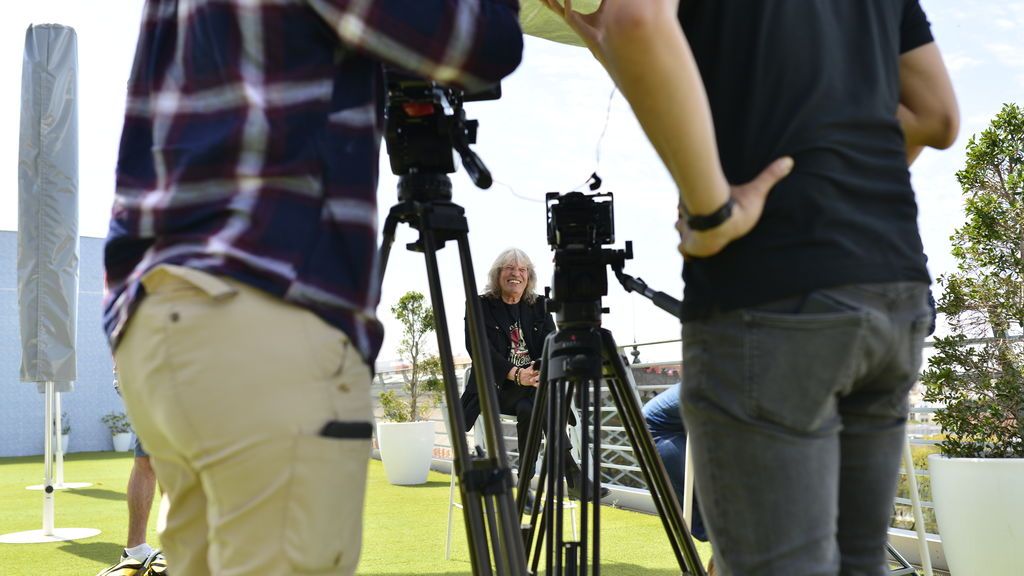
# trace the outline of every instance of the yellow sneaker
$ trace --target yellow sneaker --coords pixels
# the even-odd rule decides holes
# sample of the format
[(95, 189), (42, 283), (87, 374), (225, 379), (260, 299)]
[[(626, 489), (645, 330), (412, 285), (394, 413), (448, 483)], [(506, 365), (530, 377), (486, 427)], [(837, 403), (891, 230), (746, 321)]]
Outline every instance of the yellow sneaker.
[(143, 562), (122, 554), (121, 560), (114, 565), (98, 573), (97, 576), (141, 576), (142, 572)]
[(165, 558), (160, 550), (154, 550), (142, 565), (138, 576), (167, 576), (167, 567)]

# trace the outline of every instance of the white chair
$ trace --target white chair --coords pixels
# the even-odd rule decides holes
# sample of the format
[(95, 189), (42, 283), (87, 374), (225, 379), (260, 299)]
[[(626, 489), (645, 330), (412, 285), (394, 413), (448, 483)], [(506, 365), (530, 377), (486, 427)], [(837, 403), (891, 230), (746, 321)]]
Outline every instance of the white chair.
[[(920, 556), (925, 576), (933, 576), (933, 570), (927, 540), (920, 496), (909, 436), (904, 435), (903, 462), (909, 485)], [(890, 545), (889, 549), (891, 556), (893, 551)], [(904, 559), (903, 564), (910, 565)], [(897, 559), (903, 560), (901, 556)]]
[[(451, 548), (453, 524), (453, 512), (456, 508), (461, 510), (463, 506), (461, 502), (456, 500), (456, 488), (457, 476), (454, 463), (454, 452), (451, 467), (452, 465), (450, 477), (449, 498), (445, 555), (445, 559), (449, 561)], [(476, 446), (486, 449), (483, 431), (480, 426), (476, 422), (468, 434), (470, 453), (474, 452)], [(509, 416), (501, 415), (501, 423), (502, 429), (507, 424), (515, 424), (515, 420)], [(504, 438), (507, 444), (509, 440), (515, 443), (515, 436), (510, 437), (506, 436)], [(449, 439), (451, 438), (446, 419), (446, 430), (449, 434)], [(518, 455), (514, 450), (510, 453)]]
[[(457, 476), (454, 459), (455, 455), (453, 450), (451, 463), (449, 498), (446, 541), (445, 554), (445, 559), (449, 561), (451, 549), (453, 518), (453, 511), (457, 508), (461, 510), (463, 507), (460, 501), (456, 501), (455, 497)], [(479, 430), (475, 425), (469, 434), (472, 438), (470, 445), (470, 450), (473, 451), (475, 446), (483, 444), (482, 435)], [(445, 418), (446, 433), (448, 433), (449, 443), (451, 438), (451, 431), (448, 425), (447, 418)]]
[[(461, 510), (463, 506), (455, 497), (456, 493), (456, 477), (453, 451), (451, 466), (445, 559), (450, 559), (453, 524), (453, 512), (456, 508)], [(477, 445), (486, 450), (484, 434), (477, 420), (468, 434), (471, 453)], [(517, 445), (517, 436), (514, 431), (511, 436), (507, 434), (503, 435), (508, 454), (519, 457), (517, 450), (511, 448)], [(512, 416), (499, 415), (500, 425), (503, 432), (509, 425), (515, 430), (516, 419)], [(450, 443), (451, 435), (451, 429), (449, 425), (446, 405), (442, 405), (445, 428)], [(570, 520), (572, 533), (574, 540), (577, 534), (575, 512), (570, 512)], [(576, 510), (576, 502), (566, 499), (563, 504), (564, 509)], [(579, 435), (575, 428), (571, 427), (570, 439), (575, 439), (574, 446), (578, 444)], [(469, 374), (468, 367), (464, 375), (464, 382), (468, 382)], [(540, 470), (540, 454), (534, 469)], [(518, 470), (514, 470), (514, 474), (518, 477)]]
[[(460, 501), (456, 501), (455, 497), (457, 476), (454, 463), (455, 456), (453, 449), (450, 464), (450, 480), (445, 557), (446, 561), (450, 559), (453, 523), (453, 512), (457, 507), (460, 511), (463, 507)], [(470, 453), (474, 451), (476, 446), (484, 447), (484, 442), (482, 430), (474, 424), (467, 438), (469, 443)], [(445, 430), (449, 440), (449, 446), (451, 446), (452, 430), (448, 418), (448, 412), (446, 404), (442, 403), (441, 407), (444, 418)], [(470, 368), (466, 368), (463, 378), (464, 386), (469, 383)]]

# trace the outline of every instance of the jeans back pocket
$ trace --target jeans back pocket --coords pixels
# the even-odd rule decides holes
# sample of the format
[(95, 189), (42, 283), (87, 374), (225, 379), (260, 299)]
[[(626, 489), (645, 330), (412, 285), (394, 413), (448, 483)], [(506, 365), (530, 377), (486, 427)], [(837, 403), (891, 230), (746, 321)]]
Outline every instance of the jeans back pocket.
[(750, 309), (743, 312), (746, 333), (745, 384), (747, 409), (751, 416), (800, 432), (813, 433), (838, 424), (836, 407), (838, 394), (853, 381), (857, 374), (863, 330), (868, 312), (820, 293), (812, 293), (800, 301), (794, 311)]

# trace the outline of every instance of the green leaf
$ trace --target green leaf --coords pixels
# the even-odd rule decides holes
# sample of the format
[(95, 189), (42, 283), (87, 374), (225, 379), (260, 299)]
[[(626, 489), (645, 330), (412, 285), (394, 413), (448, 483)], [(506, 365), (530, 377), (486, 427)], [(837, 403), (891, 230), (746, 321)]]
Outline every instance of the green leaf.
[(1006, 104), (982, 133), (973, 135), (968, 143), (965, 167), (955, 175), (962, 188), (966, 221), (951, 238), (958, 271), (941, 276), (938, 281), (943, 291), (936, 305), (954, 333), (949, 337), (935, 339), (935, 352), (921, 378), (926, 387), (925, 400), (943, 404), (934, 417), (946, 435), (940, 446), (944, 455), (956, 457), (1024, 457), (1024, 343), (1020, 339), (1024, 317), (1024, 109), (1014, 104)]
[(399, 298), (397, 303), (391, 307), (391, 311), (402, 326), (402, 337), (398, 349), (401, 358), (409, 362), (410, 368), (403, 376), (405, 382), (403, 390), (407, 399), (399, 397), (396, 391), (391, 390), (383, 392), (380, 397), (385, 419), (398, 422), (415, 421), (427, 417), (429, 413), (440, 401), (442, 391), (440, 359), (427, 353), (428, 336), (435, 330), (435, 319), (432, 307), (428, 306), (422, 293), (415, 291), (409, 291)]

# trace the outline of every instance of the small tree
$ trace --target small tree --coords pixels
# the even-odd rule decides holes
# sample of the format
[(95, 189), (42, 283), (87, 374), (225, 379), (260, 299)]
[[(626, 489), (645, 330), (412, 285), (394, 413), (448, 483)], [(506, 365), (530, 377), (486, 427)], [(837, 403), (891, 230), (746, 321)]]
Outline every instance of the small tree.
[(401, 397), (393, 390), (382, 392), (380, 397), (385, 419), (397, 422), (417, 421), (423, 417), (439, 402), (443, 388), (440, 360), (437, 356), (428, 354), (425, 347), (428, 335), (434, 331), (435, 323), (433, 309), (426, 305), (424, 295), (414, 290), (403, 295), (390, 310), (403, 326), (403, 336), (398, 349), (400, 356), (409, 362), (410, 366), (409, 370), (403, 373), (405, 391), (408, 399)]
[(1020, 339), (1024, 325), (1024, 109), (1007, 103), (984, 132), (972, 137), (968, 144), (966, 166), (956, 174), (965, 196), (966, 223), (952, 235), (953, 256), (958, 261), (957, 271), (938, 278), (945, 290), (938, 302), (938, 311), (945, 314), (953, 334), (935, 339), (936, 352), (921, 378), (927, 387), (926, 399), (944, 404), (935, 417), (947, 436), (940, 445), (944, 455), (956, 457), (1024, 457), (1024, 343)]

